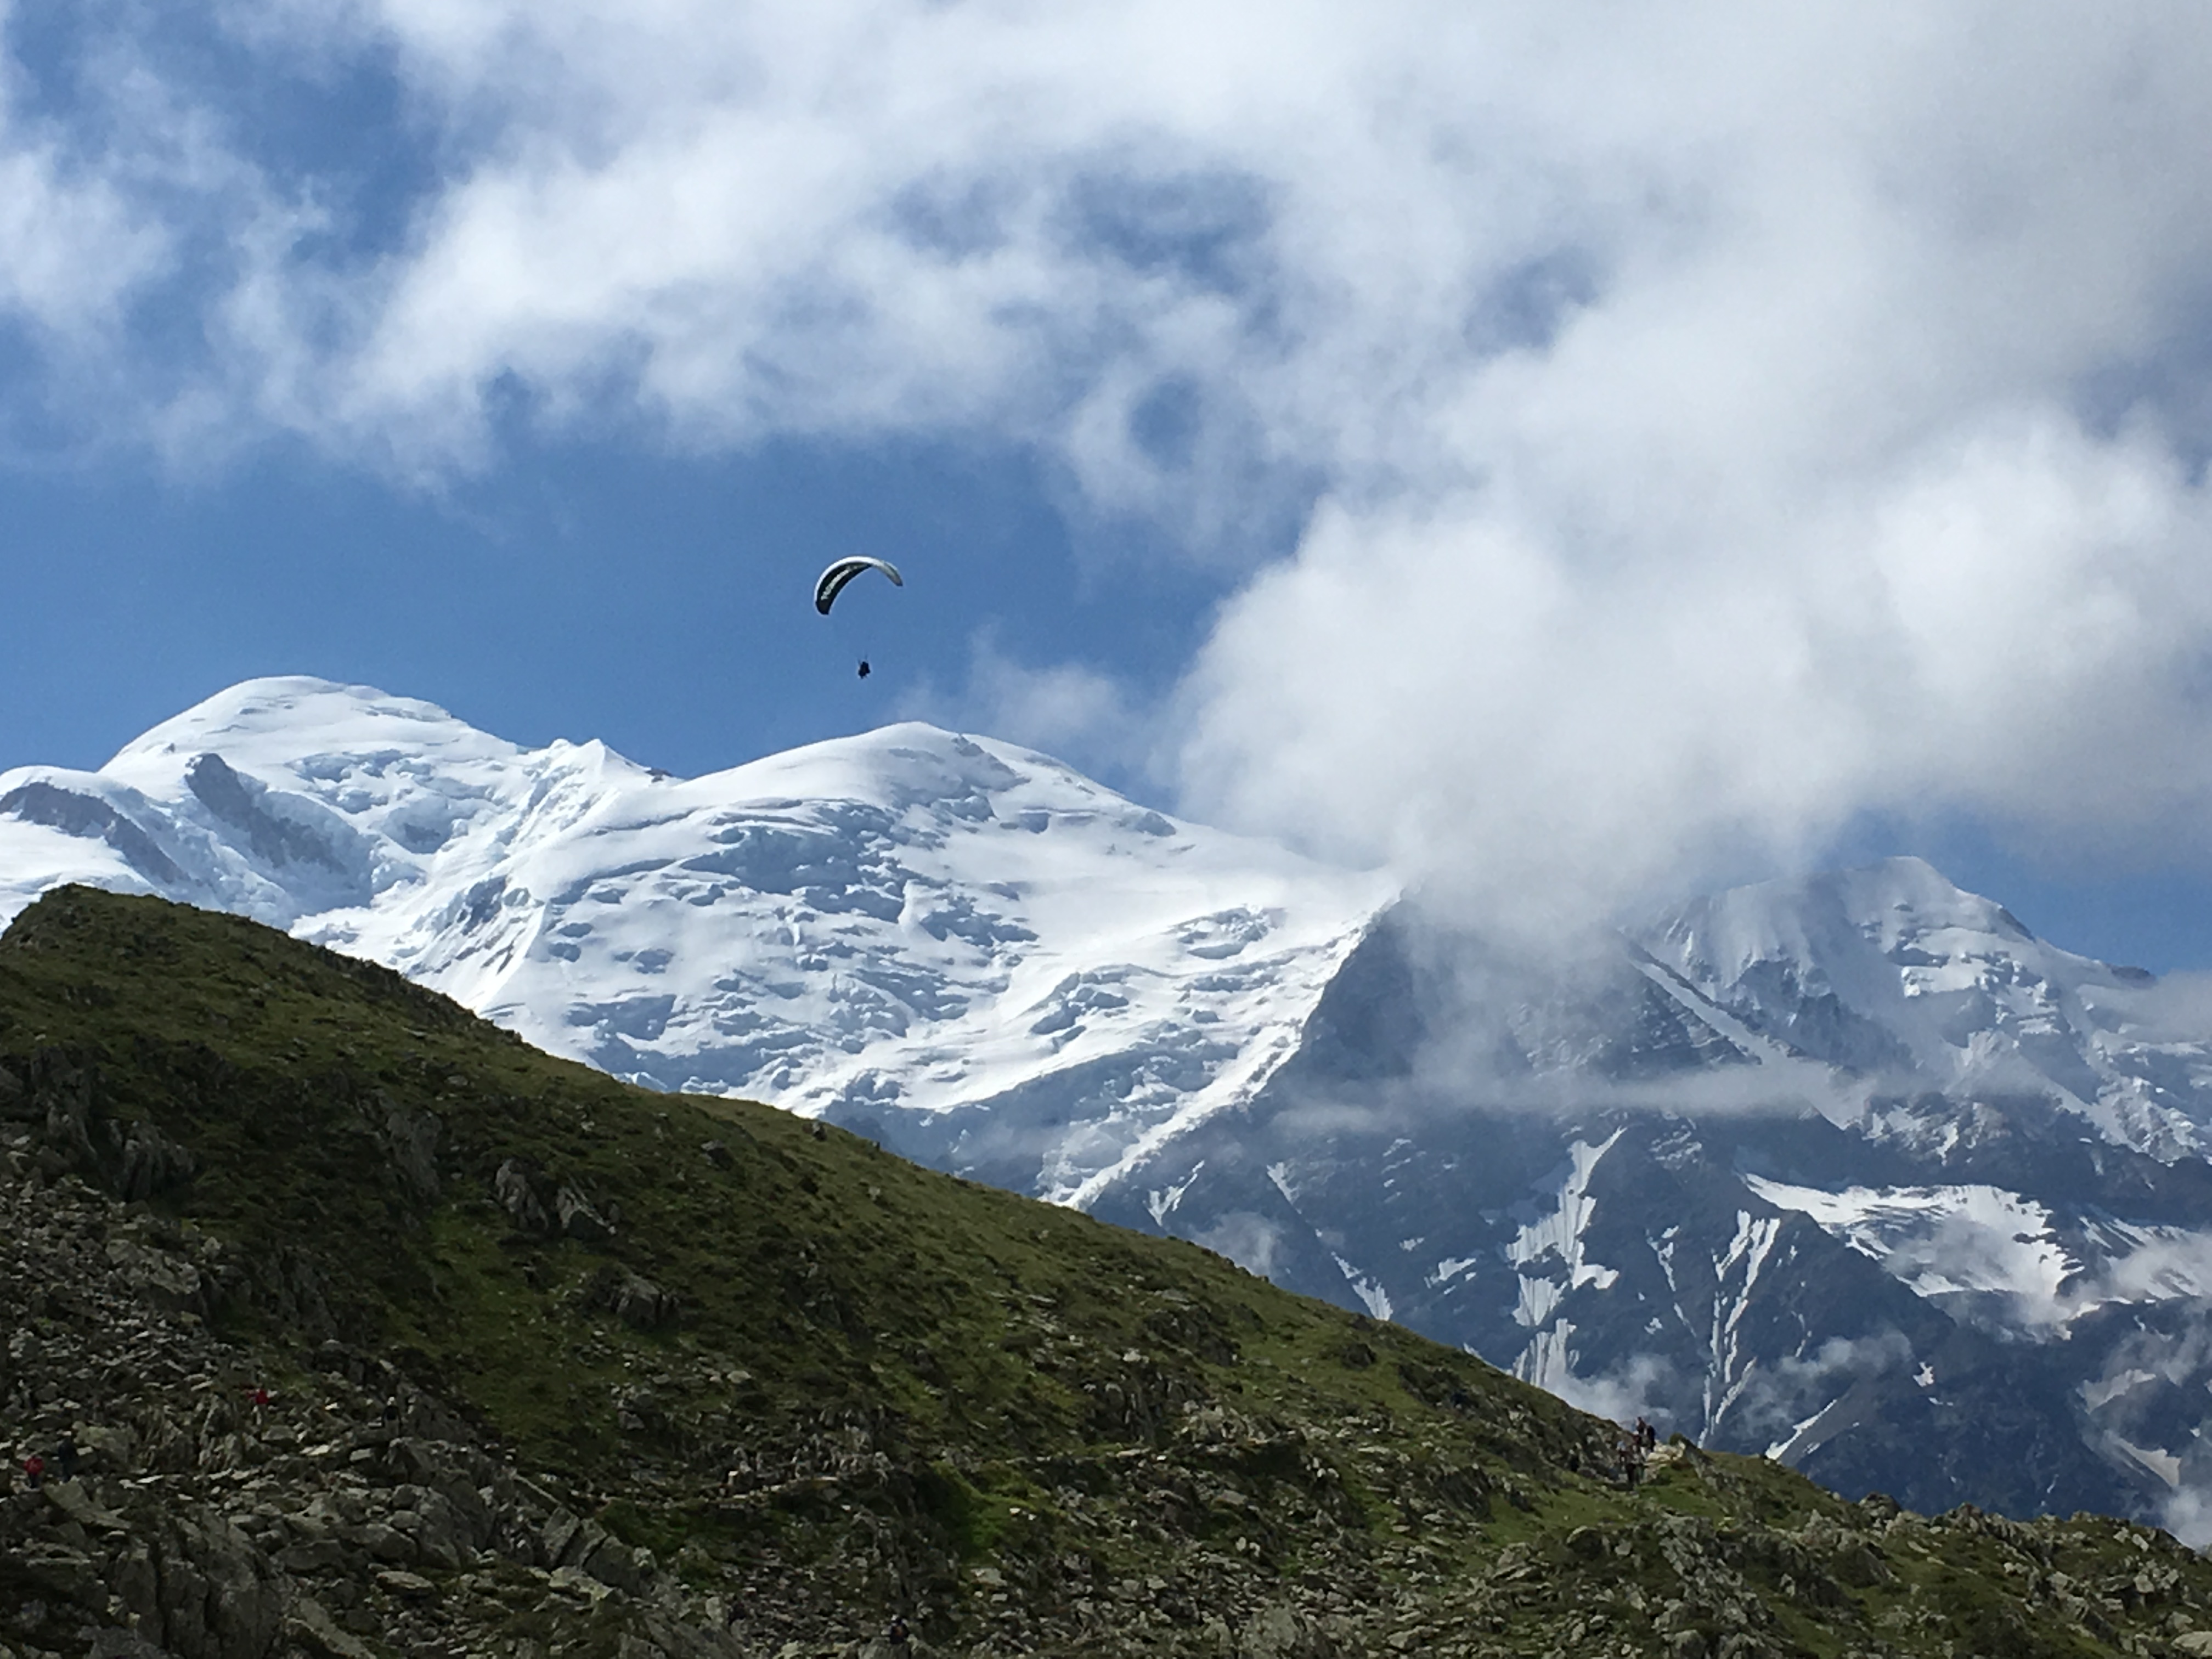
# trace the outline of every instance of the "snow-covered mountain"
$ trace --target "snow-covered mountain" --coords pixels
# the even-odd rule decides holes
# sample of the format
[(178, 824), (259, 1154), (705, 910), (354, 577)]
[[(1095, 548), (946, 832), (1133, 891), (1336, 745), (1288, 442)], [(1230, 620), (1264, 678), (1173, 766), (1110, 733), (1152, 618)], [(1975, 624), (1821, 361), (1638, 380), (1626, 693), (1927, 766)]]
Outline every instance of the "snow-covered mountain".
[(246, 682), (151, 730), (92, 774), (34, 767), (0, 774), (0, 922), (50, 885), (73, 879), (233, 910), (402, 969), (548, 1048), (659, 1088), (754, 1095), (810, 1115), (897, 1114), (909, 1141), (1012, 1186), (1079, 1200), (1131, 1157), (1249, 1095), (1292, 1048), (1315, 1000), (1393, 890), (1380, 878), (1329, 870), (1271, 846), (1169, 820), (1036, 753), (908, 723), (692, 780), (656, 775), (592, 743), (525, 750), (473, 729), (428, 703), (295, 678)]
[[(1689, 905), (1640, 933), (1637, 942), (1698, 993), (1758, 1033), (1881, 1089), (1932, 1089), (1949, 1097), (2045, 1094), (2090, 1121), (2106, 1139), (2166, 1158), (2206, 1152), (2212, 1117), (2212, 1049), (2203, 1025), (2175, 1030), (2173, 1000), (2150, 974), (2070, 954), (2035, 938), (2001, 904), (1957, 889), (1923, 860), (1901, 857), (1875, 867), (1740, 888)], [(1905, 1120), (1871, 1128), (1912, 1128)]]
[(1917, 1506), (2118, 1510), (2212, 1534), (2212, 1016), (2167, 983), (2063, 951), (1915, 860), (1718, 894), (1619, 935), (1512, 958), (1399, 899), (1389, 883), (1159, 816), (1030, 751), (908, 724), (691, 779), (649, 773), (592, 743), (521, 750), (416, 701), (297, 678), (249, 682), (156, 727), (93, 774), (33, 767), (0, 775), (0, 921), (56, 883), (80, 879), (236, 910), (401, 969), (554, 1049), (659, 1087), (741, 1092), (846, 1122), (922, 1161), (1203, 1243), (1285, 1284), (1409, 1323), (1595, 1407), (1650, 1413), (1711, 1443), (1773, 1454), (1848, 1492), (1882, 1488)]

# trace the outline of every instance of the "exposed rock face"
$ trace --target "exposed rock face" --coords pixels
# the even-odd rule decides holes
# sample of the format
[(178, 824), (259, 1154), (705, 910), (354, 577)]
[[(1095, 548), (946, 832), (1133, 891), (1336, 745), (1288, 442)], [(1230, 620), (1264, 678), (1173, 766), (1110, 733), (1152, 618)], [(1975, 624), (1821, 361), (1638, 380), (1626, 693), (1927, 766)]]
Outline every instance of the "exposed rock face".
[(501, 1164), (495, 1179), (495, 1195), (519, 1229), (528, 1233), (547, 1236), (557, 1231), (552, 1214), (554, 1188), (540, 1170), (526, 1158), (509, 1158)]
[(127, 1200), (144, 1199), (165, 1193), (188, 1182), (195, 1170), (191, 1152), (167, 1137), (152, 1125), (140, 1122), (131, 1124), (125, 1139), (116, 1183), (117, 1194)]
[(559, 1231), (565, 1237), (588, 1244), (605, 1243), (614, 1232), (610, 1222), (601, 1215), (582, 1192), (574, 1186), (564, 1185), (556, 1193), (554, 1207)]

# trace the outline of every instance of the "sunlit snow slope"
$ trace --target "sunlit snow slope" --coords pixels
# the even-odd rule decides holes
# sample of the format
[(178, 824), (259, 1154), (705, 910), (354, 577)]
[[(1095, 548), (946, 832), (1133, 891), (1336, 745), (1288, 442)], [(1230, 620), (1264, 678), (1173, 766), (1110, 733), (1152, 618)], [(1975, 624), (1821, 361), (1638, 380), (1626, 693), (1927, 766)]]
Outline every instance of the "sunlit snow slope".
[(72, 879), (234, 910), (400, 969), (550, 1048), (658, 1087), (757, 1096), (800, 1112), (870, 1123), (896, 1142), (1052, 1198), (1079, 1200), (1128, 1158), (1252, 1093), (1291, 1048), (1320, 991), (1393, 891), (1381, 878), (1328, 870), (1271, 846), (1169, 820), (1026, 750), (906, 723), (688, 781), (655, 775), (592, 743), (525, 750), (475, 730), (430, 704), (310, 678), (241, 684), (147, 732), (94, 774), (32, 767), (0, 774), (0, 921), (51, 885)]

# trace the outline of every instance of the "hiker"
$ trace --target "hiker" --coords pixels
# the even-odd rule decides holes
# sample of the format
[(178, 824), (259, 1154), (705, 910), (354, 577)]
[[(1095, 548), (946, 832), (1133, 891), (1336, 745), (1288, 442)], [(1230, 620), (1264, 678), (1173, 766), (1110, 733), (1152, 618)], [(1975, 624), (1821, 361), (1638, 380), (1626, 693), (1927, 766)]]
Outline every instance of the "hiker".
[(902, 1614), (894, 1614), (887, 1629), (885, 1639), (894, 1648), (905, 1648), (910, 1641), (910, 1632), (907, 1622)]
[(22, 1466), (27, 1478), (28, 1488), (34, 1492), (42, 1489), (46, 1465), (44, 1458), (34, 1451), (25, 1459)]
[(1640, 1416), (1637, 1419), (1636, 1433), (1641, 1453), (1648, 1454), (1656, 1444), (1656, 1431), (1645, 1417)]
[(79, 1460), (79, 1450), (71, 1435), (65, 1433), (59, 1441), (55, 1450), (54, 1462), (59, 1480), (64, 1482), (73, 1481), (76, 1478)]

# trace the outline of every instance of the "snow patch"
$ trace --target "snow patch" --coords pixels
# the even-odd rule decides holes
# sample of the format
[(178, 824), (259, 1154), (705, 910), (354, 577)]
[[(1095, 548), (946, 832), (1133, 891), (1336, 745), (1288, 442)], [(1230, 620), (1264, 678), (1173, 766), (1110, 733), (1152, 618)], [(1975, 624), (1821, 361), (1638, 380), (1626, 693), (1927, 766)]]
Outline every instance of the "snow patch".
[(1344, 1257), (1332, 1254), (1332, 1258), (1355, 1294), (1375, 1319), (1387, 1322), (1392, 1318), (1392, 1304), (1386, 1289), (1377, 1279), (1363, 1273)]
[(1594, 1146), (1577, 1138), (1568, 1149), (1569, 1164), (1555, 1196), (1553, 1208), (1535, 1220), (1522, 1225), (1504, 1249), (1506, 1259), (1522, 1269), (1556, 1256), (1564, 1272), (1566, 1289), (1591, 1284), (1601, 1289), (1609, 1288), (1618, 1277), (1618, 1270), (1587, 1260), (1583, 1237), (1595, 1208), (1595, 1200), (1588, 1194), (1589, 1182), (1598, 1163), (1625, 1132), (1618, 1129), (1602, 1143)]

